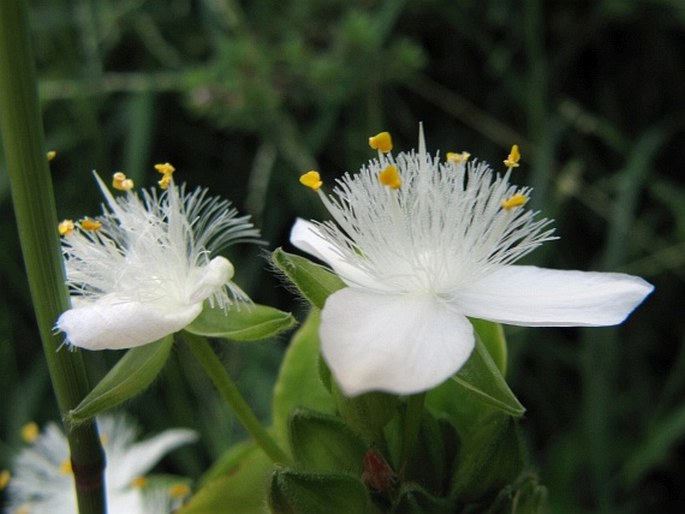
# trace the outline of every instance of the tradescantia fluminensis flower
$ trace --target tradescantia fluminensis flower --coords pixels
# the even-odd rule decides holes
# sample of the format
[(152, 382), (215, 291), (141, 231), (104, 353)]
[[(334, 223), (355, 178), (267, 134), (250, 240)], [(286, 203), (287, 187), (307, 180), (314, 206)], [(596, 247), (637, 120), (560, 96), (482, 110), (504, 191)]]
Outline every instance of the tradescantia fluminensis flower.
[(457, 372), (471, 355), (475, 340), (469, 317), (522, 326), (600, 326), (620, 324), (654, 287), (640, 278), (624, 274), (556, 270), (513, 264), (545, 241), (553, 239), (550, 221), (525, 208), (531, 189), (509, 185), (510, 173), (521, 157), (515, 145), (505, 164), (508, 170), (504, 176), (494, 174), (486, 163), (470, 161), (468, 153), (448, 154), (446, 162), (427, 153), (421, 128), (418, 152), (402, 152), (393, 157), (390, 135), (384, 132), (370, 139), (371, 148), (378, 149), (378, 158), (371, 161), (356, 175), (344, 174), (330, 195), (322, 194), (319, 173), (312, 171), (302, 176), (300, 182), (316, 191), (334, 220), (323, 222), (296, 221), (291, 233), (291, 243), (328, 264), (348, 286), (330, 295), (323, 308), (320, 329), (321, 351), (343, 391), (349, 396), (376, 390), (408, 395), (430, 389)]
[(207, 195), (207, 190), (199, 188), (189, 193), (183, 185), (177, 186), (172, 179), (173, 167), (167, 163), (155, 166), (163, 176), (158, 185), (166, 191), (159, 194), (154, 190), (142, 191), (141, 197), (132, 191), (133, 183), (121, 173), (114, 173), (113, 188), (124, 191), (123, 195), (115, 198), (100, 178), (95, 176), (106, 202), (101, 216), (76, 223), (66, 220), (59, 225), (68, 285), (70, 289), (72, 308), (64, 312), (57, 321), (56, 329), (65, 333), (69, 344), (92, 350), (131, 348), (152, 342), (184, 328), (200, 314), (205, 301), (224, 310), (236, 302), (248, 301), (247, 297), (232, 280), (234, 267), (229, 260), (214, 253), (229, 244), (242, 241), (256, 241), (260, 234), (249, 221), (249, 216), (240, 217), (228, 201)]
[[(179, 506), (183, 499), (190, 491), (181, 481), (171, 485), (153, 484), (144, 477), (167, 453), (183, 445), (194, 442), (198, 436), (194, 431), (186, 429), (170, 429), (146, 440), (135, 442), (137, 430), (124, 415), (104, 416), (97, 421), (107, 460), (105, 476), (108, 510), (109, 514), (167, 514)], [(25, 439), (31, 444), (19, 452), (13, 462), (13, 469), (8, 484), (8, 514), (77, 514), (78, 510), (67, 438), (57, 424), (49, 423), (42, 433), (38, 433), (37, 427), (27, 427)]]

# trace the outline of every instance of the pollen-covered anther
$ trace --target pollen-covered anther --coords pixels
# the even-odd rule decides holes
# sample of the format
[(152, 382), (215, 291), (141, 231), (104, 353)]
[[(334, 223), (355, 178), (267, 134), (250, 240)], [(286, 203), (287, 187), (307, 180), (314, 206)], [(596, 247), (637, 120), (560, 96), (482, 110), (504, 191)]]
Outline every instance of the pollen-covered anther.
[(300, 176), (299, 180), (301, 184), (312, 189), (312, 190), (317, 191), (320, 189), (323, 183), (318, 172), (314, 170), (311, 170), (306, 173)]
[(168, 162), (164, 163), (159, 163), (154, 165), (154, 168), (164, 176), (158, 182), (158, 184), (161, 189), (167, 189), (171, 183), (172, 179), (172, 175), (175, 171), (175, 167)]
[(158, 181), (158, 184), (160, 188), (165, 190), (168, 189), (168, 188), (171, 183), (172, 179), (172, 175), (173, 174), (169, 173), (168, 174), (164, 174), (162, 178)]
[(185, 484), (179, 483), (172, 485), (169, 489), (169, 493), (172, 498), (183, 498), (190, 495), (191, 491), (189, 486)]
[(519, 150), (518, 145), (513, 145), (507, 159), (503, 161), (505, 165), (509, 168), (519, 167), (519, 161), (521, 156)]
[(381, 184), (386, 186), (392, 189), (399, 189), (402, 184), (400, 176), (396, 166), (394, 165), (388, 165), (379, 175), (379, 180)]
[(141, 476), (134, 478), (131, 483), (131, 486), (135, 488), (140, 489), (144, 488), (148, 485), (149, 481), (146, 477), (142, 476)]
[(99, 221), (87, 218), (80, 222), (80, 226), (83, 230), (88, 231), (96, 231), (102, 228), (102, 223)]
[(446, 157), (447, 162), (452, 163), (459, 164), (466, 163), (471, 155), (469, 152), (463, 151), (458, 153), (454, 152), (447, 152)]
[(510, 197), (502, 200), (501, 205), (506, 210), (510, 210), (514, 208), (520, 207), (524, 205), (528, 202), (528, 197), (520, 193), (516, 193)]
[(122, 191), (128, 191), (132, 190), (134, 186), (134, 181), (126, 177), (126, 175), (122, 172), (117, 172), (113, 174), (112, 187), (115, 189)]
[(73, 473), (72, 464), (70, 459), (65, 459), (61, 464), (59, 468), (61, 474), (71, 474)]
[(167, 175), (172, 175), (175, 170), (174, 166), (172, 165), (168, 162), (164, 163), (159, 163), (154, 165), (154, 167), (160, 174)]
[(372, 149), (376, 149), (383, 153), (387, 153), (391, 151), (393, 147), (392, 143), (392, 139), (390, 133), (386, 131), (376, 134), (375, 136), (369, 137), (369, 144)]
[(34, 443), (37, 439), (39, 435), (39, 429), (38, 425), (34, 422), (29, 422), (22, 427), (20, 433), (22, 438), (25, 442), (30, 444)]
[(56, 151), (52, 150), (46, 153), (47, 160), (50, 161), (51, 161), (56, 157), (57, 153)]
[(67, 237), (72, 235), (75, 229), (75, 223), (70, 219), (66, 219), (58, 224), (58, 229), (60, 236), (65, 236)]

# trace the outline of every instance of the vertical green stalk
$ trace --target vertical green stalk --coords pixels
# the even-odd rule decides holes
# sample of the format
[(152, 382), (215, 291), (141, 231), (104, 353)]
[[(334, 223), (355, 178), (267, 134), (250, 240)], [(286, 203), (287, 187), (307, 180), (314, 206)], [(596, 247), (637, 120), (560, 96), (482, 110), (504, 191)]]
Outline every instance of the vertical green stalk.
[[(90, 389), (81, 353), (58, 350), (63, 338), (51, 333), (55, 320), (69, 306), (65, 288), (59, 241), (56, 227), (57, 221), (52, 185), (45, 152), (43, 131), (37, 93), (35, 68), (30, 41), (27, 9), (24, 0), (1, 0), (0, 5), (0, 123), (13, 202), (24, 260), (39, 330), (50, 375), (60, 411), (64, 415), (82, 399)], [(103, 481), (104, 457), (95, 425), (90, 423), (68, 431), (68, 436), (79, 507), (81, 514), (96, 514), (104, 512), (104, 496)]]
[(243, 397), (221, 362), (215, 354), (206, 338), (184, 331), (180, 335), (210, 378), (221, 395), (234, 412), (246, 430), (260, 447), (274, 463), (286, 464), (291, 461), (287, 455), (274, 440), (258, 419)]

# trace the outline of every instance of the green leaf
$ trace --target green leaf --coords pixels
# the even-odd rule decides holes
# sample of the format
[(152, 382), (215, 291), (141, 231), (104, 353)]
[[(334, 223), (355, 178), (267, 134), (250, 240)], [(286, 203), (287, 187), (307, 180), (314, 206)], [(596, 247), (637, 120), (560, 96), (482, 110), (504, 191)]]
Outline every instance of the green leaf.
[(290, 421), (290, 439), (294, 457), (300, 466), (307, 471), (339, 471), (349, 473), (358, 477), (363, 474), (363, 463), (366, 446), (360, 437), (351, 430), (340, 418), (307, 409), (297, 409), (292, 415)]
[(475, 395), (481, 402), (515, 417), (521, 417), (526, 410), (508, 386), (506, 382), (485, 346), (477, 336), (475, 349), (467, 362), (452, 380), (464, 389)]
[(334, 408), (332, 398), (322, 382), (319, 372), (319, 341), (318, 332), (320, 317), (319, 309), (312, 309), (306, 321), (294, 335), (287, 350), (274, 388), (273, 411), (274, 426), (278, 439), (284, 443), (288, 442), (288, 426), (290, 414), (296, 407), (305, 407), (325, 413), (333, 414)]
[(269, 498), (269, 504), (274, 514), (343, 514), (358, 513), (362, 514), (368, 511), (370, 501), (366, 489), (359, 479), (349, 475), (339, 474), (322, 474), (304, 473), (287, 469), (282, 469), (274, 472), (271, 484)]
[(273, 466), (269, 458), (259, 449), (254, 446), (250, 448), (240, 448), (238, 452), (228, 451), (241, 457), (221, 474), (212, 479), (193, 496), (188, 503), (175, 513), (179, 514), (214, 514), (224, 512), (234, 512), (244, 514), (263, 514), (265, 500), (268, 490), (270, 474)]
[(139, 347), (130, 349), (80, 403), (77, 407), (68, 412), (67, 419), (70, 423), (77, 424), (85, 422), (92, 418), (101, 412), (111, 408), (127, 400), (140, 393), (150, 385), (162, 369), (169, 355), (173, 342), (173, 336), (169, 335), (158, 341)]
[(278, 247), (273, 253), (273, 262), (294, 284), (305, 298), (317, 308), (322, 309), (329, 295), (345, 286), (344, 282), (330, 270), (303, 257), (287, 253)]
[(240, 341), (255, 341), (273, 336), (295, 324), (295, 320), (291, 314), (271, 307), (257, 304), (242, 306), (238, 309), (230, 309), (227, 314), (223, 309), (205, 307), (202, 312), (185, 330), (194, 334), (209, 337), (216, 337)]
[(502, 326), (498, 323), (474, 318), (469, 318), (472, 324), (476, 333), (487, 349), (498, 368), (502, 376), (506, 376), (507, 360), (507, 345), (506, 340)]

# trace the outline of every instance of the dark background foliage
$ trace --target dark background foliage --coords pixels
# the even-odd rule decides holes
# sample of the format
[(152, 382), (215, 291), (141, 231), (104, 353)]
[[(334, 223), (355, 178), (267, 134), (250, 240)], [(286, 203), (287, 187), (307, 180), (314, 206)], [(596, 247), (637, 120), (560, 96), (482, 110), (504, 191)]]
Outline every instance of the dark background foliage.
[[(685, 507), (685, 368), (683, 300), (685, 269), (685, 144), (685, 4), (680, 0), (603, 0), (581, 1), (505, 0), (283, 0), (119, 0), (33, 0), (31, 15), (48, 147), (59, 152), (52, 166), (60, 218), (98, 214), (99, 199), (90, 169), (106, 175), (122, 169), (140, 185), (154, 184), (153, 163), (171, 161), (191, 186), (207, 186), (253, 216), (272, 248), (285, 244), (294, 217), (323, 217), (315, 197), (297, 183), (299, 173), (316, 167), (328, 181), (372, 157), (366, 138), (381, 130), (392, 130), (398, 150), (415, 147), (419, 120), (424, 122), (429, 148), (443, 152), (467, 150), (480, 159), (501, 163), (512, 143), (520, 144), (524, 159), (515, 181), (534, 186), (533, 206), (555, 220), (559, 238), (527, 259), (549, 267), (630, 272), (654, 282), (657, 290), (624, 326), (600, 329), (510, 329), (510, 384), (529, 411), (524, 423), (533, 461), (550, 490), (550, 513), (602, 513), (681, 512)], [(23, 423), (57, 418), (31, 308), (4, 170), (0, 169), (0, 388), (3, 400), (0, 416), (0, 467), (8, 467)], [(203, 432), (203, 443), (167, 462), (174, 471), (197, 476), (213, 457), (242, 435), (205, 381), (180, 347), (153, 388), (127, 406), (148, 433), (172, 425), (189, 425)], [(227, 344), (220, 347), (227, 365), (259, 412), (268, 417), (271, 389), (286, 339), (247, 345)], [(236, 246), (228, 251), (238, 270), (238, 281), (256, 301), (300, 312), (304, 309), (270, 272), (260, 250)], [(87, 354), (94, 380), (100, 377), (119, 355)]]

